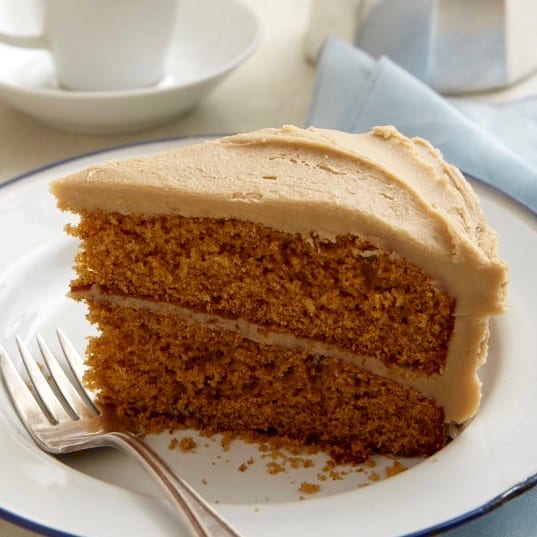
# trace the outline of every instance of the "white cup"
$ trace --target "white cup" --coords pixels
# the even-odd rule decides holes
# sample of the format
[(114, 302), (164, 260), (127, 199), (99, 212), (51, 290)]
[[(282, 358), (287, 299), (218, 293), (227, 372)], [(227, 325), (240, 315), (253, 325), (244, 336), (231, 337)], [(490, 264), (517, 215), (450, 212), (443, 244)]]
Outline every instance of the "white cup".
[(61, 86), (70, 90), (93, 91), (125, 90), (153, 86), (164, 76), (164, 66), (176, 22), (178, 0), (42, 0), (43, 16), (43, 29), (41, 34), (32, 36), (17, 35), (0, 32), (0, 42), (17, 47), (46, 49), (50, 51), (58, 80)]

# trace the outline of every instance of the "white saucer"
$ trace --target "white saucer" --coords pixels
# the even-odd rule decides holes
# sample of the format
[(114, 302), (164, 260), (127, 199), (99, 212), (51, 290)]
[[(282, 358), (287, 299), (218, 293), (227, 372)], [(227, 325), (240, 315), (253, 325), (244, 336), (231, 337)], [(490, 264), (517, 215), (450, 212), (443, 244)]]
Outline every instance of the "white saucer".
[(223, 78), (242, 63), (258, 47), (260, 40), (259, 25), (253, 13), (235, 0), (180, 0), (177, 31), (168, 60), (167, 74), (158, 85), (150, 88), (124, 91), (96, 92), (67, 91), (60, 88), (56, 80), (49, 54), (45, 51), (22, 49), (0, 45), (0, 94), (10, 105), (34, 117), (41, 122), (60, 129), (89, 133), (119, 133), (153, 126), (169, 121), (191, 109), (207, 96)]

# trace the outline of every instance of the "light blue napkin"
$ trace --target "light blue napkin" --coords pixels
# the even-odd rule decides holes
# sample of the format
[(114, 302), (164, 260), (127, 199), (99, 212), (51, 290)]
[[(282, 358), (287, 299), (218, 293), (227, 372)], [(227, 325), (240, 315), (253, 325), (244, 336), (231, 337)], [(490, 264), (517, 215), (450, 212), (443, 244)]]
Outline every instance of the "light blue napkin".
[[(408, 136), (420, 136), (427, 139), (442, 151), (446, 159), (467, 173), (504, 192), (537, 213), (537, 97), (502, 105), (490, 105), (462, 99), (445, 99), (423, 83), (388, 59), (373, 60), (369, 55), (335, 38), (329, 38), (319, 59), (317, 82), (307, 125), (353, 132), (364, 132), (376, 125), (391, 124)], [(537, 486), (527, 493), (487, 515), (445, 532), (445, 537), (537, 537)]]
[(465, 172), (504, 192), (537, 214), (537, 100), (527, 99), (508, 105), (495, 106), (461, 99), (445, 99), (419, 80), (385, 57), (378, 60), (334, 37), (328, 39), (319, 58), (317, 81), (307, 124), (318, 127), (331, 128), (352, 132), (364, 132), (376, 125), (392, 124), (408, 136), (420, 136), (427, 139), (442, 151), (445, 158)]

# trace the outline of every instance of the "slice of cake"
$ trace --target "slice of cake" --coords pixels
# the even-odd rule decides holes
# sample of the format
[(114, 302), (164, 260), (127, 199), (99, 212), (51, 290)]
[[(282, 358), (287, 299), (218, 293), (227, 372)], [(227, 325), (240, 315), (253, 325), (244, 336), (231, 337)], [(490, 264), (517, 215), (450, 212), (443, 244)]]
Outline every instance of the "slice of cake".
[(82, 241), (76, 260), (77, 279), (71, 283), (71, 296), (88, 304), (90, 321), (98, 326), (101, 335), (90, 340), (87, 352), (88, 384), (99, 391), (100, 403), (112, 407), (120, 420), (151, 432), (186, 426), (209, 432), (227, 432), (319, 446), (341, 460), (362, 460), (374, 453), (427, 456), (447, 442), (449, 425), (463, 423), (475, 414), (481, 397), (477, 370), (487, 357), (488, 317), (504, 311), (507, 269), (497, 252), (497, 238), (485, 219), (476, 196), (461, 174), (424, 140), (406, 138), (391, 127), (380, 127), (367, 134), (353, 135), (329, 130), (286, 128), (257, 131), (181, 148), (177, 151), (96, 166), (52, 183), (60, 208), (80, 214), (80, 223), (68, 231)]

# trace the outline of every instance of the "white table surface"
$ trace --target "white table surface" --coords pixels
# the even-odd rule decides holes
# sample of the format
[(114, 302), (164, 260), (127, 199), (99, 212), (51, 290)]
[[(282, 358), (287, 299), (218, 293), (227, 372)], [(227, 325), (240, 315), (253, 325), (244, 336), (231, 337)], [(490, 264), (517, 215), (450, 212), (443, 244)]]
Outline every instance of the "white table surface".
[[(224, 81), (207, 100), (187, 116), (161, 127), (129, 134), (108, 136), (95, 136), (74, 134), (57, 131), (42, 125), (0, 101), (0, 182), (54, 161), (100, 149), (139, 141), (211, 133), (229, 133), (285, 124), (302, 125), (306, 118), (315, 80), (315, 68), (303, 60), (303, 38), (306, 31), (311, 0), (273, 0), (266, 2), (259, 0), (241, 0), (257, 13), (263, 29), (263, 41), (256, 53)], [(537, 93), (537, 75), (505, 91), (479, 96), (491, 101)], [(36, 534), (0, 519), (0, 537), (28, 537)], [(528, 503), (529, 509), (536, 501), (523, 497), (516, 501)], [(501, 516), (502, 507), (495, 516)]]

